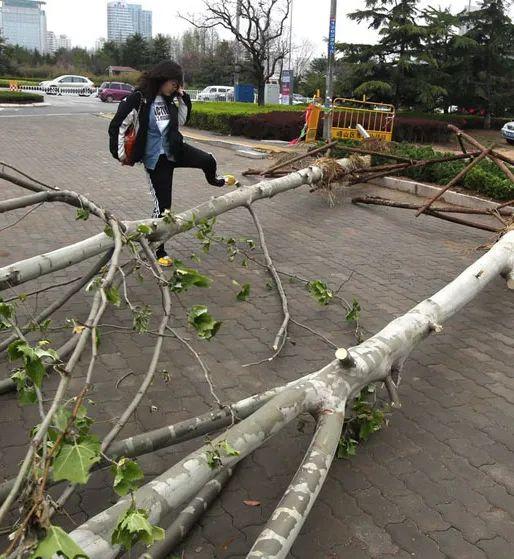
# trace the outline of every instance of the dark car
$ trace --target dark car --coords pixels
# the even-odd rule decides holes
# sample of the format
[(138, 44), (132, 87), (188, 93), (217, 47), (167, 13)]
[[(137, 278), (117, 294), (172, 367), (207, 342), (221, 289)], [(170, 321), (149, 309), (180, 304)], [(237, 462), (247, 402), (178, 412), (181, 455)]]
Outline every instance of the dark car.
[(122, 100), (134, 91), (134, 87), (129, 84), (124, 83), (120, 82), (104, 82), (100, 87), (98, 92), (98, 96), (103, 102), (107, 102), (120, 101)]

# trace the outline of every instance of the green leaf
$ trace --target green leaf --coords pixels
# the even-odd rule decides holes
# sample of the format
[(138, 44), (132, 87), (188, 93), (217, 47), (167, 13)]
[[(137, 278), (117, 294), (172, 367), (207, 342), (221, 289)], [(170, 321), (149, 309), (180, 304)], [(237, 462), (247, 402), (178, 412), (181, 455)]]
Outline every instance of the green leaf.
[(212, 469), (214, 469), (222, 465), (221, 455), (220, 454), (218, 449), (213, 448), (206, 451), (206, 459), (208, 466)]
[(196, 269), (184, 267), (181, 261), (175, 259), (174, 264), (174, 270), (173, 275), (169, 283), (169, 287), (172, 292), (178, 293), (186, 291), (192, 287), (206, 288), (210, 286), (211, 280), (207, 276), (200, 274)]
[(238, 293), (236, 297), (238, 301), (246, 301), (248, 298), (250, 294), (250, 284), (247, 283), (242, 285), (241, 289)]
[(144, 333), (148, 331), (151, 316), (152, 312), (149, 306), (145, 305), (144, 307), (136, 307), (133, 312), (133, 328), (136, 332), (140, 333)]
[(105, 294), (108, 301), (112, 304), (117, 307), (119, 307), (121, 303), (121, 299), (120, 294), (117, 288), (113, 286), (112, 286), (105, 288)]
[(224, 452), (226, 456), (239, 456), (240, 452), (233, 448), (227, 440), (223, 440), (218, 443), (217, 446)]
[(76, 215), (76, 220), (82, 220), (86, 221), (88, 219), (90, 215), (90, 211), (88, 209), (84, 208), (77, 208)]
[(163, 214), (162, 217), (163, 221), (167, 224), (176, 223), (176, 218), (174, 214), (168, 209), (166, 209)]
[(138, 488), (138, 480), (143, 479), (144, 475), (138, 463), (127, 458), (123, 458), (113, 465), (112, 470), (114, 474), (114, 489), (117, 494), (121, 496), (124, 496)]
[(53, 464), (53, 477), (54, 481), (67, 480), (73, 483), (85, 484), (88, 481), (91, 467), (100, 460), (100, 442), (95, 438), (90, 436), (82, 439), (71, 444), (67, 443), (63, 444), (55, 458)]
[(10, 361), (14, 361), (18, 359), (22, 358), (23, 354), (20, 350), (20, 346), (24, 345), (28, 345), (22, 340), (18, 339), (9, 344), (9, 345), (7, 349), (8, 357)]
[[(81, 405), (78, 410), (75, 418), (73, 422), (73, 429), (74, 433), (81, 437), (86, 437), (89, 433), (93, 421), (87, 414), (87, 409), (85, 406)], [(65, 407), (60, 407), (55, 414), (53, 420), (53, 427), (60, 433), (65, 432), (73, 412)]]
[(83, 558), (87, 559), (88, 557), (85, 553), (63, 529), (57, 526), (50, 525), (46, 530), (46, 535), (44, 539), (40, 541), (35, 551), (30, 555), (30, 559), (54, 559), (55, 555), (68, 559)]
[(312, 297), (316, 300), (323, 305), (327, 305), (333, 296), (332, 292), (323, 281), (319, 280), (315, 280), (307, 283), (307, 288)]
[(116, 527), (112, 535), (111, 542), (114, 545), (122, 545), (125, 549), (130, 550), (132, 546), (141, 541), (150, 547), (156, 541), (163, 540), (165, 533), (161, 527), (153, 526), (148, 519), (148, 512), (144, 509), (137, 509), (134, 502), (120, 518)]
[(356, 450), (358, 443), (358, 441), (352, 438), (341, 438), (337, 450), (337, 458), (341, 459), (342, 458), (347, 458), (356, 454)]
[(188, 315), (188, 322), (197, 332), (198, 336), (203, 339), (210, 340), (218, 331), (222, 323), (213, 319), (213, 318), (208, 312), (207, 306), (197, 305), (190, 308)]
[(35, 359), (33, 360), (28, 360), (25, 365), (26, 370), (28, 375), (33, 382), (36, 387), (40, 388), (46, 371), (45, 367), (40, 359)]
[(356, 321), (358, 321), (360, 317), (360, 313), (361, 309), (359, 302), (355, 299), (353, 299), (351, 308), (350, 308), (345, 317), (345, 320), (349, 322)]
[(42, 360), (47, 359), (54, 362), (59, 360), (58, 353), (54, 350), (45, 348), (48, 342), (44, 340), (39, 341), (37, 346), (33, 347), (23, 340), (17, 340), (8, 345), (8, 356), (11, 361), (22, 359), (26, 371), (28, 376), (38, 388), (41, 386), (46, 370)]
[(18, 400), (20, 404), (25, 405), (34, 404), (37, 400), (37, 396), (35, 388), (33, 383), (29, 382), (28, 376), (24, 369), (18, 369), (15, 373), (11, 375), (11, 379), (15, 382), (18, 394)]
[(7, 329), (11, 327), (13, 323), (11, 321), (15, 313), (15, 309), (13, 305), (6, 303), (0, 301), (0, 330)]
[(113, 238), (114, 238), (114, 235), (113, 230), (111, 226), (107, 225), (104, 229), (104, 232), (108, 237)]
[(141, 224), (137, 227), (137, 231), (142, 234), (145, 235), (147, 235), (151, 233), (152, 232), (152, 228), (149, 226), (145, 224)]

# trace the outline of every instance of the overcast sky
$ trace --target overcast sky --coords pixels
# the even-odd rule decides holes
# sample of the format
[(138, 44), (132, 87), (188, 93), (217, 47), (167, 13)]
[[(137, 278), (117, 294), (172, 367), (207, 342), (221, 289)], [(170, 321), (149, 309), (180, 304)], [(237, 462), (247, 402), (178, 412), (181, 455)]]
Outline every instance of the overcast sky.
[[(46, 0), (47, 21), (48, 29), (59, 34), (68, 34), (74, 46), (93, 47), (97, 38), (106, 36), (106, 10), (107, 0)], [(294, 30), (294, 43), (298, 44), (308, 39), (314, 44), (316, 55), (326, 52), (323, 40), (328, 34), (328, 24), (330, 0), (294, 0), (293, 26)], [(159, 33), (177, 35), (188, 28), (188, 24), (177, 17), (177, 11), (186, 9), (190, 13), (201, 13), (202, 0), (189, 0), (185, 1), (171, 0), (132, 0), (153, 12), (153, 34)], [(368, 30), (366, 24), (359, 25), (346, 19), (344, 15), (364, 6), (364, 0), (340, 0), (338, 4), (338, 17), (336, 33), (336, 40), (348, 42), (374, 42), (376, 35), (373, 31)], [(467, 4), (467, 0), (425, 0), (434, 5), (451, 6), (455, 9), (461, 9)]]

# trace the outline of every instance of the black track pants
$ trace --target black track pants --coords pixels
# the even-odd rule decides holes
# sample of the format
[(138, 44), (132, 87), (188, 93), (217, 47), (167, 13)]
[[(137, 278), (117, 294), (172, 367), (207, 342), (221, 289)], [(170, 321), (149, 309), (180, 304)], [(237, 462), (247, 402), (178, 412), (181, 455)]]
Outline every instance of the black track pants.
[[(216, 173), (217, 165), (216, 161), (212, 155), (204, 151), (191, 146), (184, 143), (182, 155), (178, 161), (169, 161), (165, 155), (161, 155), (154, 170), (146, 169), (150, 180), (155, 205), (152, 217), (159, 217), (163, 215), (164, 211), (171, 209), (172, 197), (173, 174), (175, 168), (197, 168), (203, 170), (207, 181), (211, 184), (216, 180)], [(158, 259), (166, 254), (164, 245), (160, 245), (156, 252)]]

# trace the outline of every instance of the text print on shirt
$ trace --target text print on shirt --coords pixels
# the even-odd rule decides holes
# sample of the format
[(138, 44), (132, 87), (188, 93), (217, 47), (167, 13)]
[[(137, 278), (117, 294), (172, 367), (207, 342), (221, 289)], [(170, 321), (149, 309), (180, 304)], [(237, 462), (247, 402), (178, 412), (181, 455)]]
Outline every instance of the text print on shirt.
[(157, 96), (154, 103), (154, 112), (157, 124), (161, 133), (162, 134), (166, 129), (169, 124), (170, 118), (170, 114), (166, 103), (162, 96)]

